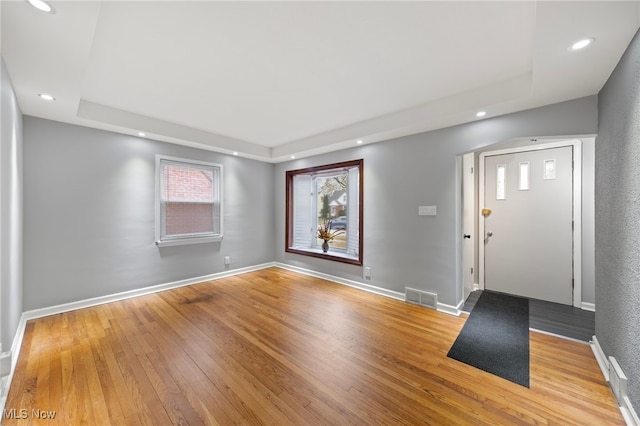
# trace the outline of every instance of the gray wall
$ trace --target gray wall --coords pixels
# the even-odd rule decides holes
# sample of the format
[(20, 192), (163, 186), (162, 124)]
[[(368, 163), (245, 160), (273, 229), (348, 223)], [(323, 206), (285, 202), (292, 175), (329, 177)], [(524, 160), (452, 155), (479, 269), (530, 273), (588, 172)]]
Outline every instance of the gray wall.
[(22, 135), (22, 115), (3, 59), (0, 72), (1, 108), (0, 157), (0, 338), (4, 352), (9, 350), (12, 344), (22, 311), (22, 299), (23, 295), (22, 280), (22, 264), (23, 260), (22, 247), (23, 196)]
[(595, 304), (595, 203), (594, 199), (595, 171), (595, 138), (582, 138), (583, 143), (582, 146), (582, 302)]
[[(119, 134), (25, 116), (24, 121), (24, 307), (25, 311), (225, 271), (224, 256), (231, 256), (231, 270), (273, 261), (273, 165), (246, 159)], [(155, 153), (220, 163), (224, 165), (224, 240), (218, 243), (159, 248), (154, 245)]]
[[(569, 136), (595, 134), (597, 129), (597, 97), (593, 96), (517, 113), (337, 152), (278, 164), (275, 169), (276, 247), (278, 261), (404, 293), (405, 286), (436, 292), (440, 302), (455, 306), (463, 299), (458, 252), (461, 236), (455, 220), (459, 213), (460, 174), (458, 167), (457, 154), (475, 151), (495, 143), (517, 137)], [(372, 280), (367, 282), (362, 279), (362, 268), (285, 252), (284, 232), (285, 222), (285, 171), (358, 158), (364, 158), (364, 265), (372, 267)], [(418, 205), (437, 205), (438, 213), (436, 217), (418, 217), (417, 210)]]
[(596, 231), (596, 335), (606, 355), (615, 357), (628, 377), (629, 395), (636, 410), (640, 407), (640, 352), (637, 347), (640, 334), (640, 32), (632, 41), (616, 68), (599, 94), (599, 131), (596, 143), (595, 219)]
[[(407, 286), (438, 292), (440, 302), (455, 305), (464, 298), (459, 284), (458, 233), (456, 223), (459, 207), (460, 174), (457, 169), (457, 155), (516, 137), (570, 136), (596, 133), (596, 97), (588, 97), (523, 112), (276, 165), (118, 134), (29, 117), (25, 117), (24, 141), (25, 163), (24, 309), (29, 310), (224, 271), (223, 256), (231, 255), (234, 269), (275, 260), (400, 292)], [(373, 268), (372, 281), (363, 281), (361, 267), (284, 253), (284, 174), (286, 170), (357, 158), (365, 158), (364, 264)], [(156, 153), (224, 163), (225, 167), (225, 237), (222, 243), (158, 249), (154, 244), (154, 157)], [(438, 205), (437, 217), (418, 217), (417, 205)]]

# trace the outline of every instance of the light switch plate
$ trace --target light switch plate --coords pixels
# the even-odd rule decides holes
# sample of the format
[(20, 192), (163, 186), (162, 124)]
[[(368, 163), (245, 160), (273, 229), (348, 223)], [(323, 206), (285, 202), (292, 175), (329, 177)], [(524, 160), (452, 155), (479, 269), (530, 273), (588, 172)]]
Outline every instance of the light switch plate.
[(435, 206), (419, 206), (418, 209), (418, 215), (423, 216), (436, 216), (437, 214), (437, 207)]

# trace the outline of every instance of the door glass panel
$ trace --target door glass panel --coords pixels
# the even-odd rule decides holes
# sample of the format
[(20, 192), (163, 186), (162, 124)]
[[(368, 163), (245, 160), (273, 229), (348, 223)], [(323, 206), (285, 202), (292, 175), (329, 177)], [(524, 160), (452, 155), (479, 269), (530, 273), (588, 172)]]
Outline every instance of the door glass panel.
[(547, 159), (549, 160), (544, 160), (544, 178), (545, 180), (549, 180), (556, 179), (556, 160), (554, 159)]
[(506, 199), (506, 164), (501, 164), (496, 166), (496, 200), (502, 200)]
[(530, 175), (529, 168), (530, 162), (519, 162), (519, 190), (524, 191), (530, 189)]

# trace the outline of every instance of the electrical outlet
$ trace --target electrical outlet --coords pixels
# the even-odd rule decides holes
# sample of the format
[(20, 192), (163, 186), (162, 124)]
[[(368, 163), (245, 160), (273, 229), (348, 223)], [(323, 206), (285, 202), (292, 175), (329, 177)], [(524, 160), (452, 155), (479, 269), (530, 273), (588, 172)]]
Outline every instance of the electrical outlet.
[(225, 256), (224, 259), (224, 264), (228, 266), (231, 263), (230, 256)]
[(364, 279), (369, 280), (371, 279), (371, 275), (372, 269), (371, 267), (364, 267)]

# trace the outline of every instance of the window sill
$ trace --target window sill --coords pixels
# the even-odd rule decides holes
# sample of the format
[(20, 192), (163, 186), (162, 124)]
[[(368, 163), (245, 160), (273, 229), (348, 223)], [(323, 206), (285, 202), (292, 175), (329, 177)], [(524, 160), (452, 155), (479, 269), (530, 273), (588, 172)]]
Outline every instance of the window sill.
[(183, 238), (172, 239), (156, 241), (156, 245), (160, 248), (164, 247), (186, 245), (207, 243), (218, 242), (222, 241), (223, 237), (221, 234), (217, 236), (205, 237)]
[(353, 264), (358, 265), (362, 265), (362, 261), (357, 257), (346, 253), (341, 251), (335, 251), (330, 248), (328, 252), (323, 252), (321, 248), (315, 248), (303, 249), (290, 247), (286, 249), (287, 252), (292, 253), (330, 260), (345, 263)]

